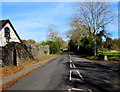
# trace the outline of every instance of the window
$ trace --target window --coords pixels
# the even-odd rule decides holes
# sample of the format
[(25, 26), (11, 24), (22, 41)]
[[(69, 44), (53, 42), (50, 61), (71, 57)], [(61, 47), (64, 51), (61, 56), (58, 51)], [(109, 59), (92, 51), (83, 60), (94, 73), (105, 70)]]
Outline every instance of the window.
[(4, 36), (7, 38), (10, 38), (10, 30), (7, 26), (4, 30), (5, 34)]

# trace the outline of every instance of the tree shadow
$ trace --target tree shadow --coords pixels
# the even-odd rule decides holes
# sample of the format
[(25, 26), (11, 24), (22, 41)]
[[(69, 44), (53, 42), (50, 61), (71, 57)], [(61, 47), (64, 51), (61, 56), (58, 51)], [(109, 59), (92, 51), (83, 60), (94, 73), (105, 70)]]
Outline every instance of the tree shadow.
[[(77, 70), (80, 72), (84, 79), (84, 83), (74, 80), (76, 81), (70, 81), (66, 80), (66, 84), (73, 87), (80, 88), (90, 88), (94, 91), (92, 92), (118, 92), (118, 87), (119, 89), (118, 82), (119, 75), (118, 72), (118, 68), (114, 66), (118, 66), (114, 64), (116, 63), (110, 64), (103, 64), (102, 62), (102, 64), (98, 62), (94, 62), (82, 61), (75, 61), (77, 62), (73, 62)], [(71, 69), (69, 64), (71, 63), (69, 62), (67, 62), (66, 64), (65, 62), (66, 68), (70, 70)], [(78, 78), (78, 77), (75, 73), (72, 77)], [(70, 76), (66, 76), (68, 80), (68, 78)]]

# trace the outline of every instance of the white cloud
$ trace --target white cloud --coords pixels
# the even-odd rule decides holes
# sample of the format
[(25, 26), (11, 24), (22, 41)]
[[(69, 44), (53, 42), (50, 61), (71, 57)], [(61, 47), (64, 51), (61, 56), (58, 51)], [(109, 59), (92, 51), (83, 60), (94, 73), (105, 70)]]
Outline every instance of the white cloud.
[(32, 20), (19, 20), (21, 21), (17, 20), (19, 21), (14, 21), (14, 26), (20, 31), (30, 31), (31, 29), (38, 28), (45, 27), (47, 26), (37, 22), (35, 22)]

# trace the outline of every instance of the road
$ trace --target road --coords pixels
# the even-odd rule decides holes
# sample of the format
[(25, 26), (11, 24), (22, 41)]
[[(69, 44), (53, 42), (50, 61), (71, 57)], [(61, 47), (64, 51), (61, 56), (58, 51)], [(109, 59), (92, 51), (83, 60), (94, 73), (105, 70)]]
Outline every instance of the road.
[(50, 92), (48, 91), (55, 92), (95, 92), (118, 92), (118, 78), (119, 78), (117, 66), (119, 64), (115, 63), (105, 63), (93, 62), (88, 60), (84, 58), (82, 58), (76, 55), (70, 54), (69, 52), (65, 52), (57, 58), (53, 60), (49, 63), (41, 68), (40, 68), (33, 72), (28, 75), (20, 80), (9, 88), (4, 91), (5, 92), (9, 92), (13, 91), (20, 90), (24, 92), (26, 90), (43, 90), (43, 92)]

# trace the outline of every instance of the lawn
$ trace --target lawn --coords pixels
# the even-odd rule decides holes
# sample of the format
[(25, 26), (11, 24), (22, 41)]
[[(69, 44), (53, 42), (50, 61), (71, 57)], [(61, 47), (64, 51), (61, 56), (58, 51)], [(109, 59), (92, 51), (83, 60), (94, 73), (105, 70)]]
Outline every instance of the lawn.
[[(104, 55), (107, 55), (108, 56), (108, 60), (111, 60), (120, 61), (120, 52), (118, 51), (98, 51), (97, 55), (98, 57), (102, 56), (104, 57)], [(99, 59), (100, 58), (98, 58), (98, 59)]]
[(116, 52), (108, 51), (98, 51), (97, 55), (120, 55), (120, 51), (114, 51)]

